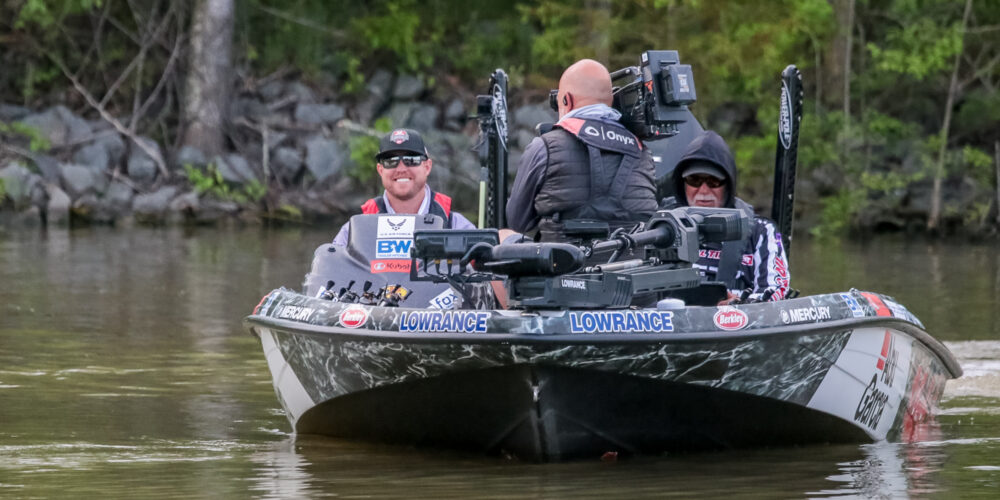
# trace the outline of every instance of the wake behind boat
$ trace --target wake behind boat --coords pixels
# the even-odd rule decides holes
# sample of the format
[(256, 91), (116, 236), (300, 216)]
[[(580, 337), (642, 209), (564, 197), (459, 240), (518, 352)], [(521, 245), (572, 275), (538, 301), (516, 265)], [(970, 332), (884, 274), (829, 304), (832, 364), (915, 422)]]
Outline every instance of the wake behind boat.
[[(906, 440), (935, 409), (947, 379), (960, 376), (962, 371), (948, 349), (929, 335), (915, 316), (888, 296), (854, 290), (779, 301), (715, 307), (711, 286), (690, 281), (690, 263), (682, 259), (709, 228), (726, 225), (690, 209), (658, 212), (644, 233), (631, 236), (631, 251), (645, 256), (640, 264), (581, 267), (569, 273), (545, 272), (579, 257), (558, 244), (496, 245), (495, 231), (436, 232), (442, 221), (433, 216), (357, 216), (352, 219), (352, 240), (348, 247), (319, 247), (303, 294), (282, 288), (267, 294), (244, 324), (261, 340), (278, 396), (295, 431), (395, 443), (457, 448), (545, 461), (602, 455), (607, 452), (636, 453), (815, 443)], [(389, 271), (378, 267), (378, 234), (394, 227), (411, 233), (414, 259), (394, 263)], [(514, 310), (474, 308), (488, 303), (487, 268), (506, 271)], [(334, 278), (351, 279), (369, 283), (360, 294), (347, 287), (332, 293)], [(641, 308), (630, 305), (637, 296), (668, 297)], [(463, 261), (477, 255), (477, 272)], [(413, 279), (429, 273), (438, 277), (430, 282)]]

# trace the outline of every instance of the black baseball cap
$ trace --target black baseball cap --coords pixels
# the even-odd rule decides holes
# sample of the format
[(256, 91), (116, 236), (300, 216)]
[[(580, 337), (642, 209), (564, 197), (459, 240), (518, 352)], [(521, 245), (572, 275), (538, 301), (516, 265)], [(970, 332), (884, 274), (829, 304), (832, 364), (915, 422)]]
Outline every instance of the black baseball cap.
[(374, 158), (378, 160), (384, 157), (391, 156), (387, 153), (409, 153), (419, 155), (428, 155), (424, 142), (419, 133), (411, 129), (402, 128), (392, 130), (380, 140), (379, 151)]

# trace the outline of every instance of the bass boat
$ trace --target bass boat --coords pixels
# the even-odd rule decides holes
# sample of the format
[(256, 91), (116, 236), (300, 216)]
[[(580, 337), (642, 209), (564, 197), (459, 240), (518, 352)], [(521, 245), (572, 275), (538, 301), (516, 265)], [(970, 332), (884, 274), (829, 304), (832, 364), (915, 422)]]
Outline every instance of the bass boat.
[[(716, 306), (726, 287), (703, 282), (694, 266), (699, 242), (738, 239), (749, 227), (747, 216), (735, 210), (685, 208), (660, 211), (638, 231), (587, 244), (547, 243), (499, 244), (496, 230), (446, 231), (434, 215), (360, 215), (352, 218), (349, 246), (320, 245), (301, 293), (281, 287), (264, 296), (244, 325), (260, 339), (278, 398), (296, 432), (410, 445), (455, 448), (541, 461), (601, 456), (606, 453), (647, 454), (686, 450), (910, 439), (924, 420), (932, 416), (947, 380), (962, 375), (954, 356), (905, 307), (886, 295), (855, 290), (771, 301)], [(507, 292), (507, 308), (494, 305), (494, 289)]]

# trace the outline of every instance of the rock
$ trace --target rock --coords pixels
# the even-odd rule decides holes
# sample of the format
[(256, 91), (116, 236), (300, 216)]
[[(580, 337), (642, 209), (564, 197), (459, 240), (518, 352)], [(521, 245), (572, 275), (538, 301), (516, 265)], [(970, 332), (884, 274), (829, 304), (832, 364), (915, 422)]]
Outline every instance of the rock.
[(162, 162), (163, 158), (159, 145), (151, 139), (144, 137), (140, 137), (137, 139), (147, 146), (152, 151), (153, 157), (134, 142), (130, 144), (130, 150), (127, 165), (127, 174), (133, 180), (143, 185), (150, 185), (155, 179), (158, 172), (158, 165), (157, 161)]
[(31, 114), (24, 117), (20, 122), (35, 129), (55, 147), (61, 146), (85, 140), (91, 135), (91, 127), (87, 121), (75, 115), (68, 109), (60, 104), (41, 113)]
[(71, 199), (64, 191), (57, 186), (49, 184), (46, 187), (48, 196), (48, 200), (45, 211), (47, 224), (66, 224), (69, 222)]
[(455, 98), (450, 101), (445, 110), (445, 120), (459, 120), (464, 121), (465, 119), (470, 113), (466, 111), (465, 103), (461, 99)]
[(51, 156), (40, 154), (32, 155), (32, 161), (38, 169), (41, 174), (42, 178), (51, 183), (58, 183), (60, 180), (60, 169), (58, 160)]
[(165, 186), (155, 192), (147, 194), (142, 194), (135, 197), (132, 203), (132, 208), (134, 216), (140, 221), (157, 223), (163, 221), (170, 202), (177, 192), (177, 188), (173, 186)]
[(198, 210), (195, 214), (195, 220), (200, 223), (207, 223), (214, 222), (218, 220), (239, 213), (239, 206), (234, 202), (221, 201), (210, 198), (200, 201)]
[(286, 94), (293, 96), (298, 103), (313, 103), (317, 101), (315, 94), (311, 89), (299, 81), (295, 81), (288, 85), (286, 89)]
[(112, 181), (109, 185), (104, 194), (103, 200), (105, 204), (119, 215), (123, 211), (131, 206), (134, 196), (134, 192), (132, 188), (125, 184), (119, 181)]
[(461, 100), (456, 98), (450, 101), (444, 112), (444, 128), (452, 130), (459, 130), (464, 126), (469, 114), (465, 109), (465, 105)]
[(407, 127), (420, 131), (426, 131), (434, 129), (439, 115), (439, 111), (437, 107), (429, 104), (419, 104), (412, 109), (409, 118), (405, 121)]
[(34, 189), (41, 183), (41, 178), (32, 172), (25, 166), (17, 162), (13, 162), (0, 170), (0, 178), (3, 182), (6, 197), (10, 199), (13, 204), (16, 211), (22, 210), (32, 205)]
[(91, 193), (96, 191), (95, 173), (91, 168), (81, 165), (69, 164), (65, 164), (60, 166), (62, 185), (66, 192), (72, 199), (76, 199), (87, 193)]
[(345, 149), (334, 140), (327, 139), (319, 135), (314, 135), (306, 141), (306, 166), (308, 170), (317, 181), (322, 181), (328, 177), (339, 172), (348, 159), (348, 155)]
[(180, 166), (189, 165), (195, 167), (203, 167), (207, 165), (208, 161), (204, 153), (200, 150), (194, 147), (185, 145), (178, 152), (176, 159), (176, 163)]
[(213, 160), (221, 175), (225, 181), (242, 185), (258, 178), (246, 159), (237, 154), (229, 154), (224, 156), (214, 158)]
[(73, 163), (87, 166), (102, 176), (119, 165), (125, 154), (125, 143), (116, 132), (109, 131), (101, 134), (91, 143), (78, 150), (73, 157)]
[(232, 117), (245, 117), (255, 121), (258, 121), (266, 117), (271, 112), (261, 100), (254, 97), (239, 97), (233, 101), (230, 112)]
[(101, 172), (109, 169), (111, 162), (109, 154), (105, 146), (99, 143), (91, 143), (78, 150), (73, 157), (73, 162), (77, 164), (89, 167), (96, 171)]
[(302, 169), (303, 161), (301, 153), (296, 148), (283, 147), (277, 149), (272, 152), (270, 167), (275, 177), (287, 183), (292, 182), (297, 176)]
[(101, 203), (93, 193), (88, 193), (73, 201), (71, 207), (71, 212), (72, 216), (83, 219), (94, 221), (96, 221), (95, 216), (101, 209)]
[(4, 103), (0, 103), (0, 121), (9, 122), (20, 120), (30, 114), (31, 110), (21, 106)]
[(288, 134), (279, 131), (269, 130), (267, 136), (267, 142), (268, 148), (272, 150), (276, 148), (282, 144), (289, 137)]
[(272, 101), (278, 99), (284, 92), (285, 83), (279, 79), (275, 79), (268, 82), (261, 86), (257, 90), (258, 94), (267, 101)]
[(169, 204), (168, 208), (170, 212), (188, 214), (193, 216), (198, 211), (200, 206), (198, 193), (194, 191), (190, 191), (174, 198)]
[(345, 111), (342, 106), (335, 104), (322, 104), (300, 103), (295, 108), (294, 118), (296, 122), (304, 124), (316, 125), (325, 124), (333, 124), (345, 117)]
[(416, 98), (424, 92), (425, 88), (423, 81), (409, 74), (403, 74), (397, 78), (393, 92), (393, 99), (408, 100)]
[(557, 121), (557, 114), (547, 106), (539, 105), (526, 105), (515, 109), (513, 114), (514, 118), (513, 122), (517, 126), (533, 131), (535, 126), (540, 123), (551, 123)]
[[(408, 122), (411, 115), (417, 104), (410, 102), (398, 102), (391, 105), (387, 114), (386, 115), (392, 127), (405, 127)], [(423, 133), (426, 131), (421, 131), (419, 132)]]
[(388, 98), (390, 89), (392, 85), (392, 79), (393, 75), (389, 71), (379, 68), (368, 81), (366, 87), (367, 93), (381, 96), (384, 98)]
[(381, 113), (390, 98), (390, 90), (392, 86), (392, 74), (383, 69), (378, 69), (369, 80), (366, 89), (366, 95), (355, 108), (356, 117), (362, 124), (370, 124), (375, 117)]

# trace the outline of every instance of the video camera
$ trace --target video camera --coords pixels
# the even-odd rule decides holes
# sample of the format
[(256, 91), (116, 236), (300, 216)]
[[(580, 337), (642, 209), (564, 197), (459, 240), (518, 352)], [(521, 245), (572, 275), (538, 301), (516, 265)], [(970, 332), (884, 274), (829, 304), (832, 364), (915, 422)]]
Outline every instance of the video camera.
[[(691, 118), (686, 107), (696, 101), (696, 94), (693, 75), (690, 65), (681, 65), (677, 51), (648, 50), (641, 55), (639, 66), (623, 68), (611, 73), (612, 83), (619, 80), (632, 79), (623, 85), (614, 87), (612, 107), (622, 113), (620, 122), (640, 139), (646, 141), (671, 137), (679, 133), (679, 125)], [(549, 90), (549, 104), (553, 110), (558, 111), (557, 90)]]

